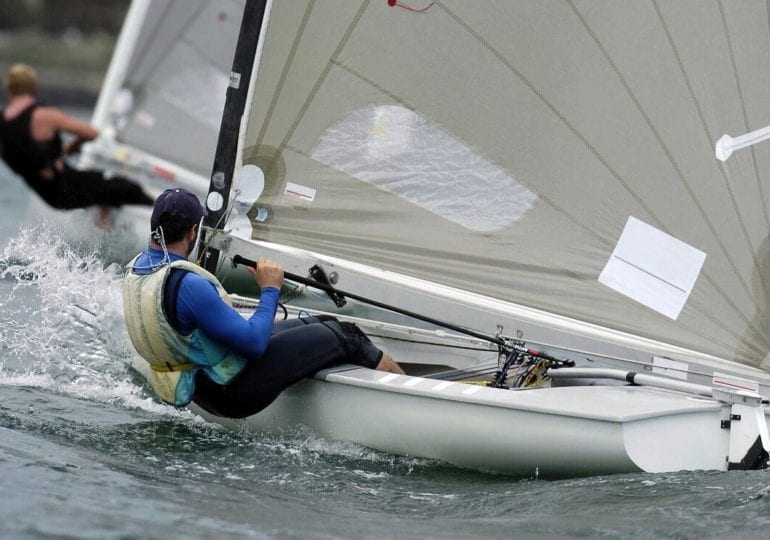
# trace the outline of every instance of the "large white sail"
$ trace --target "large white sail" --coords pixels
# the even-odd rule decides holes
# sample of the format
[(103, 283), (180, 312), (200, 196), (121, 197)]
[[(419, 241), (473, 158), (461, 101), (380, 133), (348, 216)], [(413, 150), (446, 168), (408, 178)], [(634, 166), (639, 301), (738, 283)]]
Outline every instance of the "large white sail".
[(92, 155), (144, 177), (163, 178), (181, 183), (203, 195), (207, 189), (234, 51), (243, 11), (244, 0), (134, 0), (94, 114), (94, 122), (102, 131), (103, 137), (92, 149)]
[(576, 1), (349, 0), (297, 1), (273, 3), (254, 89), (243, 153), (244, 164), (255, 164), (265, 172), (265, 190), (252, 211), (255, 238), (312, 250), (470, 291), (763, 368), (769, 368), (770, 326), (768, 315), (770, 256), (767, 176), (770, 165), (770, 143), (740, 150), (724, 163), (714, 157), (714, 143), (723, 133), (743, 133), (770, 123), (770, 45), (767, 4), (758, 0), (734, 2), (692, 0), (625, 2)]

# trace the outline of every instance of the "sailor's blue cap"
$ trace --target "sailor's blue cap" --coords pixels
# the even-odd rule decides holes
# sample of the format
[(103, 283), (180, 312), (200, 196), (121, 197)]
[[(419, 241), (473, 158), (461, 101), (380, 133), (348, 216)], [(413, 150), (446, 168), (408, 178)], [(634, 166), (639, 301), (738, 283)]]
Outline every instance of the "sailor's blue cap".
[(178, 229), (184, 229), (200, 222), (201, 218), (208, 214), (195, 194), (183, 188), (172, 188), (164, 191), (155, 201), (151, 218), (151, 230), (155, 230), (160, 225), (171, 227)]

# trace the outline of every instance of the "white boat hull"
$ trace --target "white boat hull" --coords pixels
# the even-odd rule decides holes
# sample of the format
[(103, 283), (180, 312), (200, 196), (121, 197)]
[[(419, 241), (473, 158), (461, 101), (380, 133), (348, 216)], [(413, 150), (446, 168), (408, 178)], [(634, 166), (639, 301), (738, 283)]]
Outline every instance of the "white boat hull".
[(233, 427), (246, 426), (253, 431), (274, 431), (303, 425), (332, 440), (350, 441), (388, 453), (436, 459), (464, 468), (525, 477), (563, 477), (621, 473), (708, 469), (727, 470), (731, 430), (723, 427), (721, 422), (729, 417), (731, 406), (717, 401), (649, 387), (625, 386), (560, 387), (521, 391), (503, 390), (425, 378), (393, 375), (350, 366), (320, 373), (313, 379), (304, 381), (286, 390), (268, 409), (240, 421), (214, 417), (193, 404), (192, 409), (209, 420)]

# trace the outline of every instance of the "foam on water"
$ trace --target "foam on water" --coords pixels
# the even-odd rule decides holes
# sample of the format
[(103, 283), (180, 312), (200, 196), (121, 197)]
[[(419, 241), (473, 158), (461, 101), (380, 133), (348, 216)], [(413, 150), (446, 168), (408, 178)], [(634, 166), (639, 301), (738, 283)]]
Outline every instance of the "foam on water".
[(98, 245), (72, 245), (61, 230), (48, 223), (23, 229), (9, 241), (0, 254), (0, 280), (10, 294), (0, 297), (0, 382), (4, 386), (33, 388), (88, 401), (108, 404), (123, 409), (148, 412), (159, 417), (178, 421), (190, 428), (203, 430), (190, 438), (199, 442), (199, 434), (209, 441), (222, 438), (227, 444), (250, 447), (243, 455), (246, 464), (255, 450), (261, 454), (301, 461), (311, 468), (318, 460), (345, 463), (353, 460), (390, 465), (397, 461), (409, 468), (431, 462), (415, 458), (399, 458), (373, 451), (352, 443), (328, 441), (300, 428), (293, 428), (276, 435), (254, 434), (244, 429), (234, 432), (204, 420), (186, 409), (177, 409), (155, 400), (145, 380), (130, 367), (134, 353), (125, 328), (122, 307), (122, 281), (124, 269), (120, 264), (105, 262)]
[(0, 364), (0, 384), (37, 387), (81, 398), (103, 402), (118, 402), (128, 407), (144, 409), (162, 414), (179, 414), (176, 410), (154, 401), (129, 368), (132, 351), (123, 323), (121, 282), (123, 271), (119, 264), (103, 262), (97, 249), (88, 250), (87, 246), (74, 247), (65, 241), (60, 231), (47, 224), (21, 230), (5, 247), (0, 255), (0, 276), (10, 287), (10, 293), (0, 300), (0, 346), (4, 352)]

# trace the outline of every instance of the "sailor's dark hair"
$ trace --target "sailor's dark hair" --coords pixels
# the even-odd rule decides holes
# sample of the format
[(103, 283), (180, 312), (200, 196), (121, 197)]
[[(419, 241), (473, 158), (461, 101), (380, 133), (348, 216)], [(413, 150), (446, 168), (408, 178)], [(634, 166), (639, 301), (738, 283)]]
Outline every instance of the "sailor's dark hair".
[(166, 244), (172, 244), (184, 238), (189, 229), (195, 225), (181, 225), (177, 216), (172, 212), (163, 212), (160, 216), (158, 226), (152, 231), (154, 239), (158, 233), (157, 229), (162, 227), (163, 233), (163, 239)]

